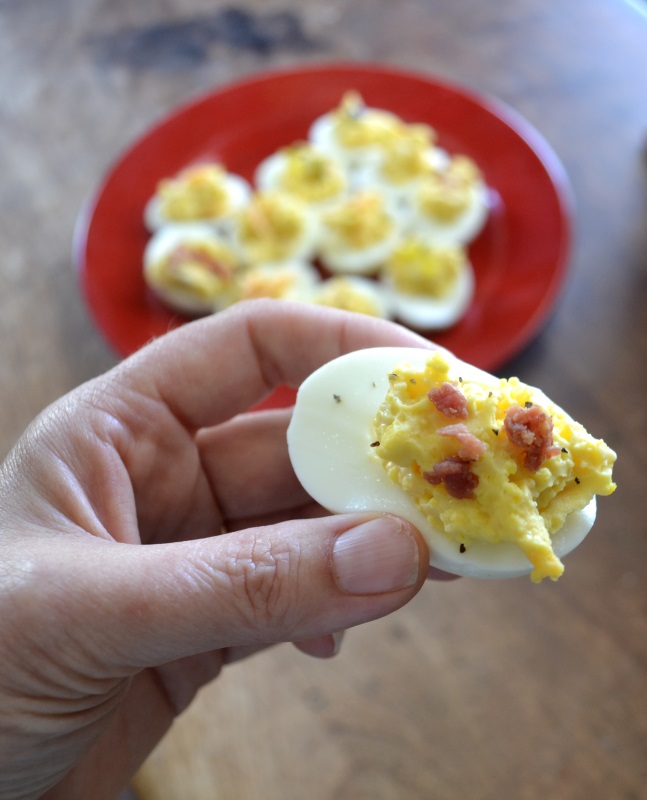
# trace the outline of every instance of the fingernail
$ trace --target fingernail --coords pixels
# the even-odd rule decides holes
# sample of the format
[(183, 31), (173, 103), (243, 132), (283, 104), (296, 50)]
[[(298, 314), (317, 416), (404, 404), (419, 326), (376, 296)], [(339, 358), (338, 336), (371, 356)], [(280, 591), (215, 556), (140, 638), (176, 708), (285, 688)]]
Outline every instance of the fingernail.
[(418, 575), (419, 552), (417, 544), (407, 525), (396, 517), (384, 516), (363, 523), (342, 533), (335, 541), (333, 547), (333, 568), (338, 587), (349, 594), (374, 594), (393, 591), (411, 586), (415, 583)]
[(333, 650), (333, 655), (337, 655), (340, 651), (345, 631), (341, 630), (342, 631), (332, 632), (332, 637), (334, 645)]

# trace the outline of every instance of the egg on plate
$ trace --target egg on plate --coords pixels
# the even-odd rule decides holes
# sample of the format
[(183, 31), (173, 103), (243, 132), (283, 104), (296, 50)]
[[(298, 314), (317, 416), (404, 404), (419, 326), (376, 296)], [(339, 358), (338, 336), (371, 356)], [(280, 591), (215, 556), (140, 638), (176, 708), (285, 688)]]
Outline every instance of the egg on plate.
[(468, 244), (479, 234), (486, 221), (488, 213), (488, 203), (487, 188), (480, 171), (472, 159), (458, 155), (450, 158), (444, 166), (434, 169), (418, 183), (412, 202), (411, 226), (420, 235), (433, 241), (452, 244)]
[(316, 288), (311, 299), (313, 303), (339, 309), (381, 318), (390, 318), (391, 314), (389, 297), (383, 285), (376, 281), (362, 276), (352, 275), (336, 275), (322, 281)]
[(457, 359), (442, 349), (375, 348), (347, 354), (326, 364), (305, 380), (299, 390), (287, 438), (290, 457), (299, 481), (314, 499), (332, 512), (387, 512), (401, 515), (418, 527), (429, 545), (431, 565), (456, 574), (484, 578), (499, 578), (529, 575), (534, 582), (560, 577), (564, 568), (561, 559), (579, 545), (593, 525), (596, 514), (596, 495), (609, 495), (616, 489), (611, 476), (616, 454), (538, 390), (515, 379), (499, 379)]
[(343, 197), (348, 190), (348, 179), (342, 166), (337, 159), (328, 153), (317, 148), (309, 142), (296, 142), (290, 146), (281, 149), (270, 155), (259, 164), (255, 173), (255, 184), (260, 191), (282, 191), (295, 195), (315, 209), (327, 206)]
[(260, 264), (246, 269), (238, 280), (240, 299), (269, 298), (310, 302), (320, 280), (319, 272), (308, 262), (287, 262), (279, 264)]
[(226, 307), (238, 299), (237, 278), (241, 265), (230, 244), (209, 225), (196, 224), (191, 225), (164, 227), (157, 231), (149, 240), (144, 252), (144, 277), (147, 284), (157, 296), (174, 309), (192, 315), (209, 313)]
[(234, 244), (242, 259), (247, 265), (270, 264), (308, 260), (313, 257), (317, 246), (319, 229), (316, 217), (307, 204), (298, 198), (285, 192), (273, 191), (259, 191), (254, 193), (247, 205), (239, 211), (234, 220), (232, 233)]
[(251, 193), (251, 187), (242, 177), (227, 171), (222, 165), (213, 163), (201, 163), (186, 168), (174, 177), (164, 179), (159, 182), (155, 193), (146, 204), (144, 211), (144, 220), (148, 231), (153, 232), (166, 225), (179, 225), (197, 222), (201, 222), (219, 225), (227, 224), (233, 214), (247, 202)]
[(395, 317), (408, 326), (422, 331), (444, 329), (456, 323), (465, 313), (473, 297), (475, 286), (474, 272), (463, 247), (456, 245), (437, 245), (411, 235), (403, 238), (396, 246), (384, 265), (381, 276), (391, 298), (392, 307)]
[(324, 266), (332, 273), (368, 274), (375, 273), (387, 259), (395, 246), (399, 236), (399, 229), (395, 218), (389, 211), (383, 197), (379, 192), (366, 190), (357, 192), (344, 199), (322, 215), (318, 254)]
[(344, 94), (338, 107), (317, 118), (309, 129), (308, 138), (318, 148), (329, 153), (351, 171), (378, 157), (384, 145), (398, 135), (403, 123), (397, 115), (388, 111), (367, 106), (359, 92), (349, 91)]

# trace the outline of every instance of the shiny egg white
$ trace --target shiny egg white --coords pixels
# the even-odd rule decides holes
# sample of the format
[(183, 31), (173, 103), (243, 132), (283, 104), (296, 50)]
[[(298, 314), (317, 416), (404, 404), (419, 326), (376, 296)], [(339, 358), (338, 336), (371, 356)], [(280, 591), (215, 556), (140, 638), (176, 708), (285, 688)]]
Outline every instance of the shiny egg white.
[[(454, 574), (482, 578), (511, 578), (530, 574), (532, 566), (518, 547), (511, 543), (472, 543), (467, 552), (461, 553), (458, 544), (433, 527), (404, 491), (390, 480), (378, 458), (371, 455), (371, 423), (388, 390), (388, 377), (397, 363), (407, 362), (422, 369), (431, 350), (412, 348), (374, 348), (350, 353), (325, 364), (305, 380), (299, 389), (287, 437), (290, 458), (297, 477), (311, 497), (332, 513), (371, 512), (396, 514), (408, 520), (420, 530), (430, 548), (430, 565)], [(593, 525), (596, 513), (595, 497), (583, 510), (569, 515), (564, 525), (551, 539), (557, 557), (563, 557), (579, 545)], [(451, 374), (497, 386), (497, 378), (452, 357), (455, 368)]]

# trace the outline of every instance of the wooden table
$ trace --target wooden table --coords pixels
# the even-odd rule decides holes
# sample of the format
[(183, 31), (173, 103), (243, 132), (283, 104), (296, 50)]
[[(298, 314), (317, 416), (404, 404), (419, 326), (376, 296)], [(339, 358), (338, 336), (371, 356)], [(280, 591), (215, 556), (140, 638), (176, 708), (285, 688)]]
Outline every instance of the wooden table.
[[(78, 291), (70, 255), (75, 216), (105, 170), (130, 141), (177, 104), (228, 80), (268, 68), (336, 59), (376, 60), (424, 71), (494, 95), (513, 106), (544, 134), (563, 162), (572, 182), (577, 210), (576, 234), (569, 277), (553, 315), (535, 342), (501, 371), (540, 386), (619, 452), (617, 494), (601, 502), (595, 530), (568, 563), (567, 575), (558, 584), (534, 586), (525, 580), (495, 583), (464, 580), (448, 585), (429, 585), (408, 607), (392, 617), (349, 633), (338, 660), (319, 664), (284, 646), (232, 669), (203, 692), (144, 767), (134, 786), (144, 800), (286, 800), (428, 800), (645, 798), (647, 782), (647, 551), (645, 490), (647, 407), (647, 157), (647, 18), (623, 0), (462, 0), (384, 0), (221, 3), (213, 0), (4, 0), (0, 5), (0, 361), (1, 449), (4, 454), (33, 416), (54, 398), (117, 362), (93, 324)], [(211, 37), (197, 36), (207, 18), (218, 22)], [(148, 42), (144, 50), (132, 49), (132, 41)]]

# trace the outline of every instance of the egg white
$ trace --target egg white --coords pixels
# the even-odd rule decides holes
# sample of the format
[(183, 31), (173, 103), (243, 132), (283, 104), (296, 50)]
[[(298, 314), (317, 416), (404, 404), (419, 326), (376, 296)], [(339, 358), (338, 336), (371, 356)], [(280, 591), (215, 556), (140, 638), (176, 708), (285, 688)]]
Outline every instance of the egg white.
[[(462, 554), (458, 544), (433, 527), (404, 491), (390, 479), (378, 459), (370, 455), (371, 423), (388, 390), (388, 375), (399, 362), (406, 362), (423, 369), (431, 350), (389, 347), (356, 351), (329, 362), (309, 376), (300, 387), (287, 437), (290, 458), (297, 477), (308, 493), (329, 511), (337, 513), (365, 511), (396, 514), (408, 520), (421, 531), (429, 547), (431, 565), (453, 574), (482, 578), (510, 578), (531, 574), (532, 566), (520, 549), (512, 543), (474, 543)], [(561, 558), (578, 546), (592, 527), (596, 514), (596, 502), (594, 497), (583, 510), (569, 515), (563, 526), (552, 538), (554, 552)], [(447, 354), (453, 364), (451, 375), (496, 385), (499, 379)]]
[(439, 298), (404, 292), (398, 289), (388, 275), (382, 279), (391, 297), (391, 306), (395, 317), (407, 326), (420, 330), (442, 330), (455, 324), (466, 312), (473, 298), (475, 289), (475, 280), (473, 268), (469, 261), (465, 261), (453, 286), (447, 294)]

